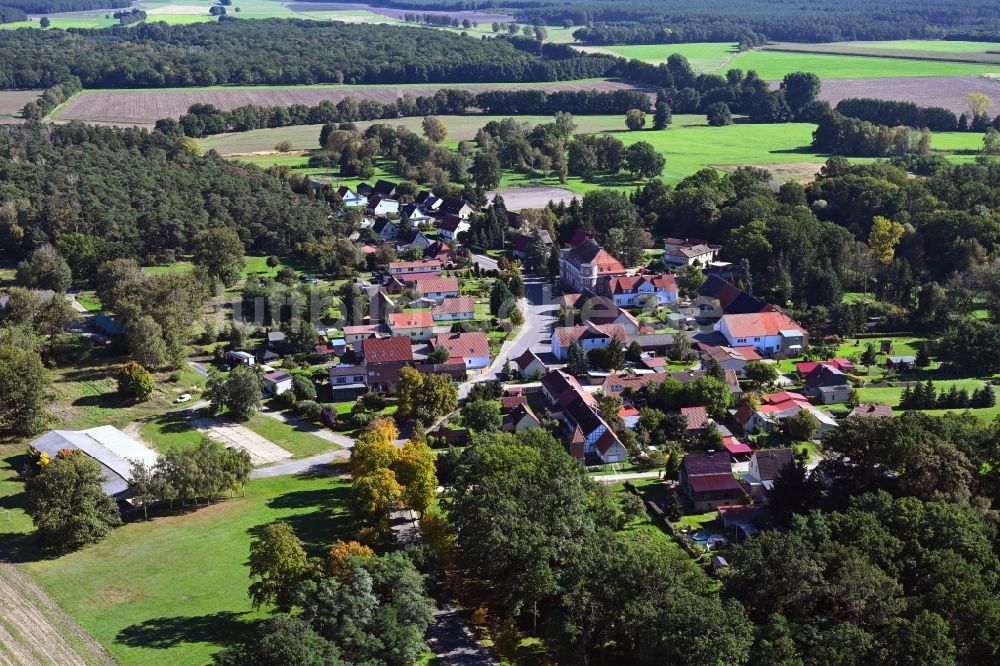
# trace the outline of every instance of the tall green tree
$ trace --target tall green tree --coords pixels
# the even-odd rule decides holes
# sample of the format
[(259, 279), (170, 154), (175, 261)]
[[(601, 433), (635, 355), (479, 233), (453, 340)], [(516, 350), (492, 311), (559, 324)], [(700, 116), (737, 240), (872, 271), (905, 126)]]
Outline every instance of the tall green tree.
[(264, 526), (259, 536), (252, 541), (250, 547), (249, 563), (251, 582), (248, 592), (255, 608), (270, 603), (280, 610), (286, 612), (291, 609), (293, 596), (298, 585), (308, 578), (317, 574), (319, 565), (317, 561), (311, 561), (307, 555), (300, 540), (287, 522), (280, 521)]
[(25, 349), (16, 345), (7, 343), (0, 345), (0, 431), (20, 435), (31, 435), (42, 428), (46, 420), (45, 407), (48, 401), (50, 383), (49, 374), (37, 352), (31, 349)]
[(228, 287), (235, 285), (241, 277), (245, 265), (244, 246), (236, 231), (230, 228), (212, 228), (200, 232), (193, 238), (193, 257), (194, 263), (205, 268), (209, 276), (218, 280)]

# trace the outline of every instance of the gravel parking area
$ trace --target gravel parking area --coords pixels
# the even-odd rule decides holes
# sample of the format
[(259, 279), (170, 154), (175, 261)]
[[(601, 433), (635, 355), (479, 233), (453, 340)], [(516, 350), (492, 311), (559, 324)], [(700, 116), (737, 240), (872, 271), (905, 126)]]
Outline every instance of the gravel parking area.
[(278, 446), (246, 427), (238, 424), (222, 422), (206, 417), (198, 417), (191, 422), (193, 426), (212, 439), (221, 443), (227, 448), (235, 447), (248, 451), (255, 466), (270, 464), (291, 458), (292, 454), (288, 451)]

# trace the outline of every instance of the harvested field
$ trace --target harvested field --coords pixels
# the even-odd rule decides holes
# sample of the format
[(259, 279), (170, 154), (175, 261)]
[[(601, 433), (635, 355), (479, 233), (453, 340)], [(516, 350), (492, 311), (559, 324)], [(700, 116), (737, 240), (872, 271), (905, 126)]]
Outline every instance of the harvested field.
[(37, 99), (41, 91), (37, 90), (9, 90), (5, 91), (0, 91), (0, 117), (20, 117), (20, 113), (22, 109), (27, 103)]
[(962, 99), (969, 93), (974, 92), (984, 93), (994, 100), (994, 114), (1000, 107), (1000, 82), (981, 76), (963, 76), (961, 77), (943, 77), (836, 79), (823, 80), (820, 98), (834, 105), (842, 99), (856, 97), (867, 97), (912, 102), (922, 106), (940, 106), (961, 114), (966, 109)]
[(568, 203), (577, 195), (573, 192), (564, 188), (540, 186), (536, 187), (512, 188), (487, 193), (491, 200), (497, 193), (502, 197), (506, 206), (510, 210), (514, 210), (543, 208), (551, 201), (558, 203), (563, 202)]
[(68, 615), (62, 610), (56, 602), (16, 565), (0, 562), (0, 666), (47, 666), (53, 664), (72, 666), (110, 665), (115, 663), (111, 655)]
[(729, 172), (733, 172), (742, 167), (754, 167), (767, 170), (772, 176), (773, 181), (780, 183), (792, 181), (804, 184), (814, 180), (822, 165), (816, 162), (794, 162), (790, 163), (733, 165), (735, 164), (709, 165), (715, 168)]
[(378, 7), (362, 3), (335, 3), (313, 2), (301, 2), (288, 5), (291, 10), (297, 12), (335, 11), (350, 10), (362, 10), (392, 18), (402, 20), (406, 14), (419, 13), (448, 16), (460, 20), (467, 19), (473, 22), (483, 23), (502, 22), (513, 22), (513, 17), (509, 15), (476, 11), (451, 11), (444, 9), (423, 10), (415, 9), (399, 9), (387, 7)]
[(593, 80), (526, 84), (442, 84), (363, 86), (338, 85), (325, 86), (202, 88), (158, 90), (86, 91), (78, 95), (61, 109), (58, 115), (58, 120), (117, 123), (128, 125), (151, 125), (161, 118), (176, 118), (184, 114), (193, 103), (207, 103), (225, 110), (251, 104), (270, 106), (288, 106), (294, 104), (315, 105), (325, 100), (335, 103), (346, 97), (361, 99), (374, 99), (384, 103), (393, 101), (408, 93), (414, 97), (429, 96), (443, 89), (461, 89), (477, 92), (515, 87), (523, 89), (568, 90), (600, 90), (633, 89), (638, 86), (622, 82), (594, 79)]

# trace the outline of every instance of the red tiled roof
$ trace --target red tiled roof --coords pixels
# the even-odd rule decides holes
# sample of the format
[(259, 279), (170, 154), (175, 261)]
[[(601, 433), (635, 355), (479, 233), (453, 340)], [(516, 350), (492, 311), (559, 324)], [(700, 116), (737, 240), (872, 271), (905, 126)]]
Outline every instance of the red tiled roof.
[(622, 446), (620, 441), (610, 429), (604, 432), (595, 444), (596, 448), (602, 453), (606, 453), (616, 446)]
[(618, 337), (624, 344), (628, 339), (628, 335), (624, 326), (619, 324), (609, 324), (605, 325), (589, 324), (589, 325), (570, 327), (559, 327), (555, 329), (557, 343), (559, 347), (568, 347), (573, 343), (584, 337), (598, 337), (605, 336), (609, 338)]
[(829, 366), (844, 372), (848, 372), (856, 368), (850, 360), (842, 358), (835, 358), (837, 359), (806, 362), (800, 362), (795, 364), (798, 374), (804, 377), (820, 366)]
[(763, 395), (760, 400), (764, 404), (775, 404), (790, 400), (794, 400), (808, 402), (807, 398), (803, 395), (799, 393), (786, 391), (776, 393)]
[(706, 407), (686, 407), (680, 409), (680, 413), (687, 417), (687, 430), (695, 430), (703, 428), (705, 424), (709, 419), (708, 413)]
[(596, 265), (598, 274), (624, 274), (625, 270), (622, 264), (592, 239), (588, 239), (582, 242), (567, 253), (565, 257), (568, 262), (578, 267), (584, 264)]
[(523, 404), (527, 405), (527, 399), (523, 396), (511, 396), (501, 398), (502, 408), (505, 411), (510, 411), (519, 405)]
[(633, 406), (629, 405), (622, 405), (619, 410), (619, 416), (623, 418), (639, 416), (639, 410)]
[(737, 491), (742, 489), (738, 481), (730, 474), (720, 474), (703, 475), (688, 477), (688, 483), (693, 491), (698, 492), (710, 492), (730, 490)]
[(432, 272), (441, 269), (441, 262), (436, 260), (423, 260), (419, 261), (399, 262), (393, 262), (389, 264), (390, 271), (397, 270), (404, 270), (418, 268), (425, 272), (429, 271)]
[(412, 348), (409, 337), (399, 336), (382, 339), (365, 339), (362, 343), (363, 355), (366, 363), (407, 362), (413, 360)]
[(640, 275), (632, 276), (619, 276), (611, 278), (609, 285), (610, 292), (613, 294), (622, 294), (628, 291), (636, 292), (643, 283), (650, 283), (656, 289), (661, 289), (668, 292), (677, 292), (677, 286), (675, 276), (668, 274), (659, 274), (661, 275), (647, 276)]
[(787, 315), (783, 312), (764, 312), (745, 314), (724, 315), (722, 319), (726, 324), (731, 336), (741, 338), (759, 336), (771, 336), (778, 335), (781, 330), (795, 330), (804, 335), (806, 331)]
[(429, 328), (434, 326), (432, 313), (427, 311), (417, 311), (415, 312), (405, 312), (393, 313), (389, 315), (389, 325), (393, 330), (415, 328)]
[(734, 437), (730, 436), (723, 437), (724, 446), (730, 454), (736, 455), (739, 454), (748, 454), (753, 453), (753, 449), (749, 446), (741, 442)]
[(463, 358), (480, 357), (490, 357), (489, 343), (486, 334), (482, 332), (470, 332), (468, 333), (457, 333), (439, 334), (432, 337), (431, 346), (436, 349), (440, 346), (445, 348), (450, 356)]
[(441, 304), (435, 306), (433, 309), (433, 314), (453, 314), (474, 313), (475, 309), (475, 299), (471, 296), (462, 296), (458, 297), (448, 297), (443, 300)]
[(446, 293), (459, 291), (459, 284), (457, 278), (435, 278), (431, 279), (425, 279), (417, 281), (416, 287), (422, 294), (433, 293)]

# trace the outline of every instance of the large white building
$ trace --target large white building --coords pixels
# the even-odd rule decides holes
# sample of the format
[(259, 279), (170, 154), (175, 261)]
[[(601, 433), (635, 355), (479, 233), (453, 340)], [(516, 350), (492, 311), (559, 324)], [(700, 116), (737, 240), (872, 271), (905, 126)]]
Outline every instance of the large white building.
[(560, 259), (560, 280), (565, 287), (578, 291), (589, 289), (597, 293), (603, 293), (605, 283), (613, 277), (626, 275), (626, 271), (622, 264), (594, 241), (588, 238), (573, 247), (562, 249)]

